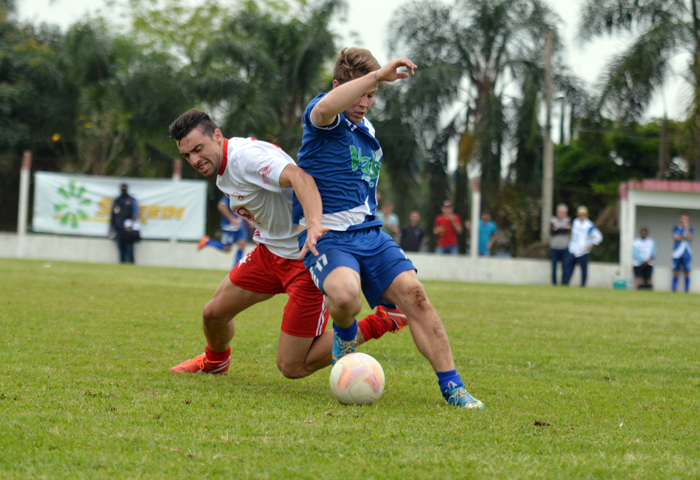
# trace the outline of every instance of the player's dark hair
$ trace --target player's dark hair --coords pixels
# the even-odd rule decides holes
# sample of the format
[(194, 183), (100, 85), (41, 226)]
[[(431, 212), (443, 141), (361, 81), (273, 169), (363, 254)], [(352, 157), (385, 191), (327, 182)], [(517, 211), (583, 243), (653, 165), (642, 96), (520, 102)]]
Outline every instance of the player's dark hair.
[(342, 84), (368, 74), (381, 68), (381, 66), (369, 50), (358, 48), (344, 48), (337, 57), (333, 72), (333, 79)]
[(218, 128), (209, 115), (197, 109), (190, 109), (175, 120), (169, 127), (170, 140), (179, 141), (188, 135), (194, 128), (198, 128), (207, 136), (212, 137), (216, 129)]

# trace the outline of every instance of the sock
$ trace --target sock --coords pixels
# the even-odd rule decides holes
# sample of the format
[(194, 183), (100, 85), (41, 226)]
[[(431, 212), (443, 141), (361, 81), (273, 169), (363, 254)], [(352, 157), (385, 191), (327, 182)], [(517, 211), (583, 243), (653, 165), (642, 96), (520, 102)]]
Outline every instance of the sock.
[(346, 341), (351, 341), (355, 340), (357, 334), (358, 324), (356, 320), (354, 320), (352, 325), (348, 328), (344, 329), (339, 327), (333, 322), (333, 328), (336, 334), (341, 340)]
[(230, 346), (225, 352), (217, 352), (210, 350), (208, 345), (205, 350), (206, 355), (206, 359), (211, 362), (221, 362), (227, 360), (230, 356), (231, 350)]
[(236, 254), (234, 265), (234, 266), (239, 263), (243, 256), (243, 250), (241, 249), (239, 249)]
[(689, 289), (690, 282), (690, 278), (688, 277), (685, 278), (685, 283), (684, 288), (685, 286), (685, 292), (688, 293)]
[(223, 246), (219, 241), (213, 240), (208, 240), (206, 243), (206, 245), (210, 246), (223, 251)]
[(457, 374), (456, 370), (449, 370), (451, 371), (437, 372), (438, 382), (442, 393), (446, 400), (449, 396), (449, 391), (457, 387), (464, 387), (463, 383), (459, 374)]
[(674, 277), (672, 281), (672, 291), (675, 292), (677, 291), (678, 282), (678, 278), (676, 277)]
[(372, 313), (358, 323), (358, 328), (362, 333), (366, 341), (381, 338), (386, 333), (396, 327), (395, 323), (392, 320), (379, 317), (373, 314)]

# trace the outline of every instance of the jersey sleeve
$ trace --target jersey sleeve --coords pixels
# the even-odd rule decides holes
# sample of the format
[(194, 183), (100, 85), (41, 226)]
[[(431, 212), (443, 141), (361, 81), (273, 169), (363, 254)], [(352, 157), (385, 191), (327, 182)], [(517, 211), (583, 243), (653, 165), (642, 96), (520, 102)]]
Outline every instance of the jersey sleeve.
[(325, 132), (333, 130), (340, 124), (341, 120), (342, 114), (338, 114), (335, 119), (330, 125), (324, 126), (316, 126), (311, 119), (311, 113), (313, 109), (322, 99), (326, 94), (324, 93), (315, 97), (307, 106), (304, 112), (302, 119), (305, 128), (307, 128), (311, 131), (321, 132)]
[(599, 229), (594, 226), (593, 225), (589, 231), (588, 238), (590, 244), (595, 245), (599, 245), (603, 240), (603, 236)]
[(267, 142), (257, 141), (253, 141), (246, 148), (241, 150), (238, 155), (236, 160), (244, 178), (248, 182), (269, 191), (282, 193), (283, 189), (280, 185), (280, 178), (283, 170), (290, 164), (295, 165), (294, 161), (280, 148)]

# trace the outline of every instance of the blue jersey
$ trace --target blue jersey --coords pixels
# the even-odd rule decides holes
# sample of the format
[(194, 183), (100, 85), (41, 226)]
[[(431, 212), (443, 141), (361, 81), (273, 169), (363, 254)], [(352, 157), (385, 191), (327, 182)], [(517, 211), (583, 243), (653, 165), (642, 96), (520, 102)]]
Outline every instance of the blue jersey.
[[(323, 207), (322, 224), (332, 230), (341, 231), (369, 228), (382, 225), (381, 221), (375, 218), (377, 204), (376, 193), (382, 159), (382, 150), (374, 135), (374, 126), (365, 118), (358, 124), (351, 123), (341, 112), (332, 124), (324, 127), (316, 127), (311, 120), (311, 110), (327, 94), (323, 93), (314, 98), (306, 108), (303, 117), (304, 126), (302, 144), (298, 154), (299, 166), (314, 178), (322, 199)], [(295, 194), (293, 204), (293, 223), (306, 225), (303, 215), (303, 210)]]
[[(220, 226), (221, 230), (228, 231), (238, 231), (241, 227), (241, 223), (237, 226), (232, 224), (226, 216), (220, 215), (221, 219), (220, 220)], [(223, 196), (219, 203), (226, 206), (230, 211), (230, 204), (228, 196)], [(240, 219), (240, 217), (231, 211), (234, 218)]]
[[(686, 230), (680, 225), (676, 225), (673, 230), (672, 234), (675, 238), (676, 235), (683, 237), (683, 240), (674, 240), (674, 245), (672, 257), (676, 259), (683, 257), (687, 253), (688, 257), (692, 255), (692, 249), (690, 241), (686, 239)], [(694, 236), (694, 230), (691, 226), (687, 229), (689, 233)]]

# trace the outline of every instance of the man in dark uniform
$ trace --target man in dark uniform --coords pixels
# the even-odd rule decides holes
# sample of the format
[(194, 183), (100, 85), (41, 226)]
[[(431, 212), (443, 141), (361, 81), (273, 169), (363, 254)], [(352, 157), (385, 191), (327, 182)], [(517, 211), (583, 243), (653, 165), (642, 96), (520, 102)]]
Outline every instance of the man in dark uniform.
[(111, 223), (110, 236), (116, 240), (119, 249), (120, 259), (120, 263), (134, 263), (134, 250), (133, 245), (136, 238), (135, 232), (138, 232), (138, 224), (136, 223), (139, 215), (139, 209), (137, 201), (132, 197), (128, 195), (128, 188), (126, 184), (121, 184), (121, 195), (114, 200), (111, 213)]

